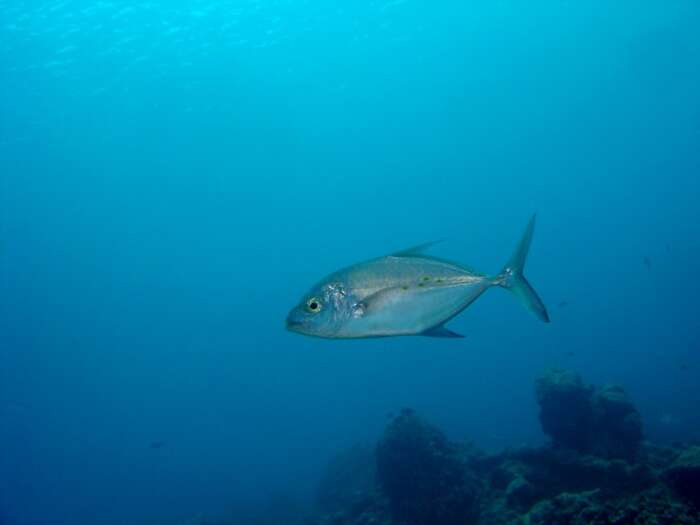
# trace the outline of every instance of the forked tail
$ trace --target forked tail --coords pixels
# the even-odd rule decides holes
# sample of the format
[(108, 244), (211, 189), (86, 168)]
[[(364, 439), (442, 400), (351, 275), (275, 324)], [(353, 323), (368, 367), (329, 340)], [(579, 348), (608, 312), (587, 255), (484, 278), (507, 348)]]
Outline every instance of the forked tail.
[(497, 285), (511, 291), (526, 308), (544, 322), (550, 321), (546, 308), (537, 293), (524, 276), (523, 272), (525, 263), (532, 239), (534, 230), (536, 215), (533, 215), (523, 235), (512, 256), (493, 282)]

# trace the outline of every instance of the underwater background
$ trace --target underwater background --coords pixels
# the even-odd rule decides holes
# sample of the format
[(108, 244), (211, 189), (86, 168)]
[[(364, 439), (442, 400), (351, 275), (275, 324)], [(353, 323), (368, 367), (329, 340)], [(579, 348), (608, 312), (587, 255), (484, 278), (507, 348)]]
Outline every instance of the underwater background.
[[(0, 524), (177, 524), (200, 517), (234, 523), (291, 523), (311, 505), (323, 468), (338, 450), (380, 437), (390, 415), (410, 406), (454, 439), (468, 439), (485, 451), (546, 444), (532, 383), (548, 367), (572, 368), (593, 384), (622, 384), (642, 416), (646, 438), (659, 443), (700, 440), (700, 278), (700, 4), (693, 1), (631, 1), (223, 0), (162, 1), (0, 0)], [(309, 286), (337, 268), (436, 239), (446, 239), (431, 252), (493, 274), (502, 268), (534, 211), (539, 221), (525, 272), (549, 308), (552, 324), (541, 324), (502, 290), (491, 290), (449, 324), (466, 339), (396, 338), (342, 341), (308, 338), (285, 331), (284, 317)]]

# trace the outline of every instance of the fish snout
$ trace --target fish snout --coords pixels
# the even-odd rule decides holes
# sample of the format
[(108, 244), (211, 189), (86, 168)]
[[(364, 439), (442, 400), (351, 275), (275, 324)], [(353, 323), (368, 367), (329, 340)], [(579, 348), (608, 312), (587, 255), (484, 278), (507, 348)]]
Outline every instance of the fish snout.
[(286, 319), (286, 329), (293, 331), (297, 331), (305, 324), (304, 322), (305, 318), (304, 314), (297, 309), (293, 309), (288, 315)]

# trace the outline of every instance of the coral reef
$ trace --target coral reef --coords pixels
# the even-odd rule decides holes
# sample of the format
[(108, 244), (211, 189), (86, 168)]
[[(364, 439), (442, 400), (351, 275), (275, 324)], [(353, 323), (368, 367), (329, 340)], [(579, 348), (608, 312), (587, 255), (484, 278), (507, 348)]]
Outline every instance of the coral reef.
[(540, 407), (540, 420), (544, 432), (552, 438), (553, 445), (603, 457), (631, 460), (635, 458), (643, 439), (641, 418), (634, 405), (630, 402), (622, 388), (609, 385), (598, 387), (584, 385), (579, 376), (568, 370), (552, 369), (536, 380), (536, 397)]
[(540, 421), (544, 433), (550, 436), (555, 444), (580, 451), (586, 450), (589, 440), (587, 430), (590, 426), (592, 418), (590, 400), (592, 393), (590, 387), (585, 386), (578, 375), (570, 371), (565, 370), (551, 369), (544, 376), (537, 379), (535, 387), (537, 401), (540, 407)]
[(390, 422), (372, 454), (369, 447), (351, 451), (336, 459), (320, 490), (318, 513), (308, 521), (310, 525), (661, 525), (700, 523), (700, 446), (661, 447), (642, 442), (642, 426), (639, 414), (622, 389), (614, 386), (586, 386), (577, 374), (563, 370), (550, 370), (536, 381), (536, 394), (543, 431), (553, 439), (551, 445), (537, 448), (520, 448), (489, 455), (451, 441), (440, 431), (410, 410), (405, 410)]
[(379, 486), (388, 499), (392, 515), (400, 522), (412, 525), (435, 523), (450, 525), (466, 524), (474, 521), (478, 514), (479, 485), (470, 471), (457, 446), (448, 441), (440, 431), (424, 422), (410, 410), (405, 410), (390, 423), (377, 447), (377, 470)]
[(611, 458), (620, 458), (631, 460), (635, 458), (643, 439), (642, 421), (639, 413), (626, 395), (623, 389), (617, 386), (606, 385), (595, 389), (590, 401), (593, 417), (589, 435), (591, 452), (598, 455)]
[(608, 500), (597, 490), (578, 493), (562, 493), (551, 499), (545, 500), (534, 506), (527, 517), (527, 523), (541, 525), (624, 525), (628, 524), (641, 525), (686, 525), (697, 524), (700, 516), (696, 511), (676, 502), (670, 501), (664, 493), (646, 493), (623, 501)]
[(665, 477), (676, 491), (683, 497), (700, 507), (700, 446), (692, 446), (683, 451), (665, 471)]

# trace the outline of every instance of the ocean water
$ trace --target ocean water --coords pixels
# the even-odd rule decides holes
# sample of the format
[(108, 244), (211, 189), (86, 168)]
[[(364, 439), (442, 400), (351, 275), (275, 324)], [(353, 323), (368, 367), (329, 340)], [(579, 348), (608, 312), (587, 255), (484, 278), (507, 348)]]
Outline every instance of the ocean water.
[[(698, 263), (700, 252), (700, 4), (689, 0), (636, 2), (357, 0), (214, 0), (172, 1), (0, 0), (0, 522), (4, 525), (181, 524), (200, 517), (243, 524), (259, 515), (288, 524), (310, 504), (321, 472), (335, 451), (380, 436), (389, 414), (410, 406), (456, 439), (468, 439), (486, 450), (543, 442), (532, 383), (548, 367), (573, 368), (588, 382), (622, 384), (642, 414), (647, 436), (660, 442), (700, 439), (700, 343)], [(449, 324), (465, 339), (397, 338), (339, 341), (308, 338), (285, 331), (284, 317), (310, 285), (340, 267), (431, 240), (445, 239), (433, 252), (490, 273), (501, 269), (533, 211), (539, 219), (526, 272), (550, 310), (552, 324), (539, 323), (503, 290), (491, 290)]]

